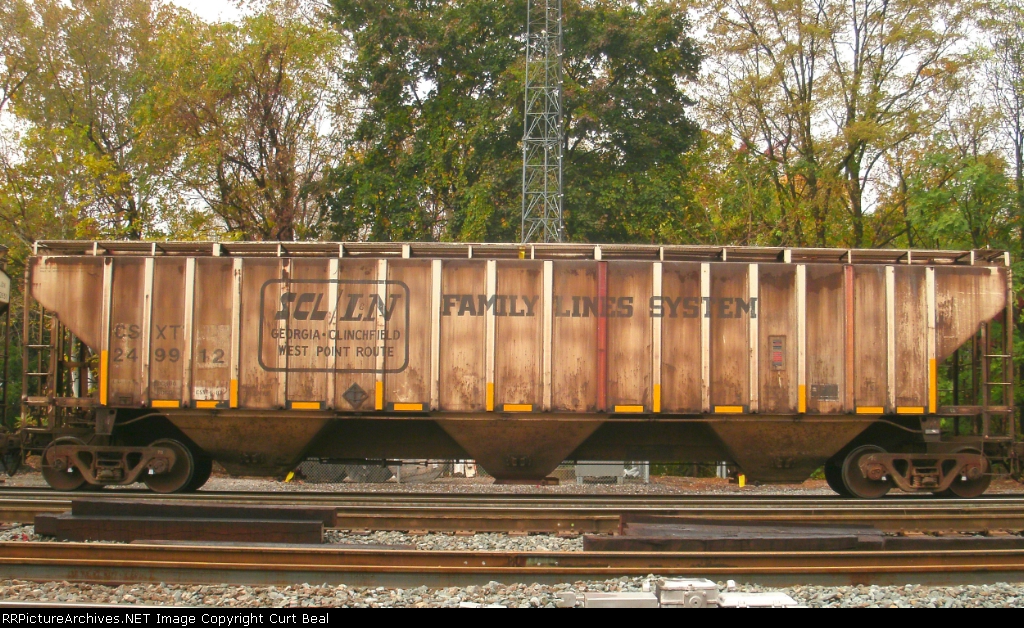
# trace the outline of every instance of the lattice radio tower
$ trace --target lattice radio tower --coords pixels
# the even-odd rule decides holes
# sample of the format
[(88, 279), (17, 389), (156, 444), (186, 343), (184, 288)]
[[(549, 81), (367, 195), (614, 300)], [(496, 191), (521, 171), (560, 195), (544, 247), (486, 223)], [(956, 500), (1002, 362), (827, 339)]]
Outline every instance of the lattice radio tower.
[(562, 0), (528, 0), (525, 110), (523, 149), (521, 242), (560, 242), (563, 238), (562, 148), (563, 144), (562, 111)]

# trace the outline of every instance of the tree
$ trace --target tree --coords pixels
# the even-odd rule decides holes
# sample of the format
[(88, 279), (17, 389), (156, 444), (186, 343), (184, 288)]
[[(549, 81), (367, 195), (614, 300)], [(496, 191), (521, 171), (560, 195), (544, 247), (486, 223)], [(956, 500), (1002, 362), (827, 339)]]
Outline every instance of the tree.
[[(38, 69), (38, 60), (30, 56), (34, 46), (30, 43), (34, 34), (31, 7), (22, 0), (0, 0), (0, 116), (8, 117), (8, 102)], [(16, 129), (0, 128), (0, 173), (3, 177), (0, 187), (0, 222), (6, 226), (0, 238), (0, 244), (10, 247), (17, 244), (20, 236), (8, 196), (8, 183), (16, 167), (18, 134)]]
[(1006, 163), (992, 143), (993, 127), (991, 114), (979, 107), (972, 107), (954, 120), (954, 124), (938, 132), (916, 152), (903, 160), (898, 197), (904, 211), (907, 227), (905, 238), (907, 246), (932, 249), (961, 249), (1006, 248), (1011, 242), (1013, 190), (1006, 175)]
[(685, 19), (681, 3), (671, 1), (640, 3), (617, 1), (592, 2), (565, 3), (566, 148), (565, 160), (567, 231), (576, 238), (590, 241), (669, 242), (698, 216), (698, 209), (684, 193), (690, 165), (685, 155), (699, 140), (698, 125), (686, 115), (694, 102), (683, 88), (696, 79), (702, 57), (695, 42), (689, 37), (690, 23)]
[(325, 176), (339, 161), (341, 141), (347, 130), (349, 113), (336, 75), (343, 62), (343, 38), (308, 12), (305, 5), (289, 2), (263, 4), (262, 10), (234, 24), (208, 24), (190, 15), (180, 15), (162, 43), (161, 66), (175, 79), (156, 87), (159, 112), (179, 138), (181, 158), (174, 172), (176, 180), (223, 221), (231, 235), (246, 239), (288, 240), (320, 237), (324, 227), (323, 202)]
[(1015, 192), (1014, 213), (1016, 217), (1020, 250), (1024, 252), (1024, 3), (1019, 0), (1006, 0), (993, 4), (989, 19), (985, 21), (991, 34), (991, 57), (988, 67), (988, 75), (992, 94), (1001, 115), (1001, 130), (1009, 146), (1008, 154)]
[[(386, 5), (368, 0), (333, 0), (334, 21), (354, 42), (353, 62), (345, 76), (349, 89), (365, 105), (343, 165), (334, 172), (335, 194), (330, 198), (336, 236), (340, 238), (515, 241), (520, 225), (525, 2), (505, 3), (492, 0), (404, 0)], [(681, 232), (691, 205), (681, 198), (685, 163), (681, 155), (697, 141), (697, 127), (685, 114), (691, 102), (683, 87), (695, 78), (701, 56), (690, 36), (682, 5), (670, 0), (634, 3), (617, 0), (565, 1), (564, 10), (565, 214), (569, 236), (576, 240), (655, 241)]]
[(39, 67), (12, 97), (12, 112), (30, 129), (22, 135), (20, 164), (43, 169), (36, 174), (53, 183), (34, 189), (22, 188), (19, 194), (31, 192), (31, 199), (23, 196), (21, 206), (31, 200), (50, 208), (66, 226), (70, 220), (91, 224), (89, 231), (111, 237), (138, 238), (144, 235), (160, 235), (162, 222), (173, 210), (163, 180), (173, 156), (173, 140), (150, 116), (150, 96), (153, 86), (163, 80), (156, 68), (157, 32), (170, 10), (146, 0), (36, 0), (30, 27), (39, 35), (32, 43)]
[(965, 76), (942, 99), (944, 107), (930, 135), (917, 137), (885, 155), (880, 171), (891, 183), (882, 187), (874, 218), (876, 224), (885, 223), (885, 227), (876, 227), (876, 231), (889, 233), (892, 240), (883, 244), (920, 248), (1005, 248), (1014, 244), (1010, 234), (1014, 221), (1011, 212), (1013, 194), (1006, 173), (1006, 161), (1001, 152), (1000, 115), (987, 94), (984, 83)]
[[(834, 211), (834, 169), (829, 167), (829, 143), (820, 136), (827, 90), (828, 6), (819, 0), (727, 0), (713, 7), (717, 14), (711, 34), (709, 59), (712, 69), (708, 77), (706, 107), (708, 124), (731, 133), (742, 147), (741, 163), (762, 163), (759, 168), (773, 184), (778, 208), (778, 244), (827, 246), (829, 239), (829, 223)], [(812, 228), (806, 234), (803, 223), (810, 215)]]
[(870, 243), (865, 230), (866, 201), (865, 190), (879, 161), (886, 152), (921, 133), (926, 132), (942, 110), (942, 104), (928, 99), (944, 92), (942, 83), (958, 72), (962, 60), (956, 47), (964, 42), (972, 13), (979, 5), (958, 0), (853, 0), (842, 4), (835, 17), (829, 44), (831, 69), (836, 81), (838, 99), (833, 106), (833, 116), (840, 130), (839, 161), (846, 183), (847, 203), (852, 219), (852, 244), (857, 247)]
[(34, 47), (31, 42), (39, 37), (32, 22), (32, 11), (26, 0), (0, 0), (0, 114), (4, 111), (11, 97), (18, 92), (25, 83), (38, 69), (38, 60), (34, 53)]
[[(721, 80), (710, 96), (708, 111), (721, 117), (729, 130), (748, 146), (776, 164), (780, 203), (793, 207), (797, 218), (811, 214), (815, 245), (842, 244), (858, 247), (877, 245), (892, 239), (886, 232), (871, 232), (875, 208), (868, 199), (878, 195), (877, 169), (884, 156), (916, 137), (929, 134), (943, 109), (941, 98), (950, 91), (944, 85), (962, 71), (965, 59), (960, 48), (965, 44), (969, 21), (979, 3), (954, 0), (723, 0), (717, 5), (712, 47), (719, 60)], [(849, 231), (831, 235), (826, 230), (829, 224), (848, 225)], [(837, 221), (833, 212), (836, 205), (845, 209), (843, 220)], [(794, 225), (793, 238), (799, 242), (802, 236)]]

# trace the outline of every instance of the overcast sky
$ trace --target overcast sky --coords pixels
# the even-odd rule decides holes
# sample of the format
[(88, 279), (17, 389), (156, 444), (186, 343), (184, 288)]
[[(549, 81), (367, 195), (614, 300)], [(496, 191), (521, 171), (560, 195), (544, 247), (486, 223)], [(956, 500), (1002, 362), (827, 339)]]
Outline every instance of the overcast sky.
[(235, 0), (170, 0), (175, 4), (183, 7), (195, 13), (207, 21), (229, 21), (238, 17), (240, 13)]

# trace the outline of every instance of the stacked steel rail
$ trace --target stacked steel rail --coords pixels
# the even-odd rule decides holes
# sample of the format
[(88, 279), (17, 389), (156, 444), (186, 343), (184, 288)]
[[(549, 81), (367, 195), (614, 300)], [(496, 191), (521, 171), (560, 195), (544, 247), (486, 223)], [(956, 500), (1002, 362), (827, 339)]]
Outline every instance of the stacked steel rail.
[[(710, 496), (534, 495), (450, 495), (374, 493), (338, 494), (312, 493), (206, 493), (166, 496), (121, 490), (89, 495), (87, 499), (132, 500), (189, 505), (201, 504), (325, 507), (335, 509), (333, 528), (351, 530), (426, 531), (451, 533), (456, 531), (585, 534), (616, 534), (622, 514), (637, 513), (690, 519), (771, 524), (865, 525), (889, 532), (979, 532), (1024, 530), (1024, 498), (1017, 495), (994, 495), (974, 501), (909, 497), (874, 501), (845, 500), (832, 497)], [(37, 514), (65, 512), (70, 508), (72, 499), (84, 498), (82, 494), (26, 489), (0, 489), (0, 522), (31, 522)]]

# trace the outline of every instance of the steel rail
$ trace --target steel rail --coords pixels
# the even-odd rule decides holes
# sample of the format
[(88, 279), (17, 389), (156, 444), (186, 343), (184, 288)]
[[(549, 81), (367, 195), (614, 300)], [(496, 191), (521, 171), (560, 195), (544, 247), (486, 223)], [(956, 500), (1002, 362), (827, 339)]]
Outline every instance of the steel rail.
[(904, 582), (953, 577), (958, 581), (1018, 581), (1024, 578), (1024, 550), (989, 550), (788, 552), (531, 552), (440, 551), (334, 548), (327, 546), (249, 546), (138, 544), (34, 543), (0, 543), (0, 578), (125, 583), (175, 582), (204, 584), (289, 585), (297, 583), (406, 586), (446, 586), (490, 582), (558, 582), (646, 575), (700, 575), (711, 578), (741, 578), (764, 582), (838, 581), (864, 583)]
[(215, 493), (191, 495), (157, 495), (142, 492), (114, 491), (87, 494), (0, 490), (0, 522), (32, 522), (36, 514), (68, 511), (72, 498), (149, 500), (182, 504), (293, 505), (330, 507), (336, 509), (335, 528), (351, 530), (421, 530), (432, 531), (613, 533), (618, 530), (620, 514), (629, 513), (672, 516), (690, 519), (766, 523), (801, 523), (865, 525), (888, 531), (957, 531), (1024, 530), (1024, 500), (1013, 496), (971, 500), (904, 498), (866, 501), (825, 498), (755, 499), (685, 498), (634, 496), (602, 496), (516, 495), (334, 494), (312, 493)]
[(392, 503), (398, 498), (407, 503), (491, 503), (499, 505), (536, 503), (622, 505), (672, 505), (693, 503), (709, 505), (761, 505), (778, 502), (805, 505), (832, 505), (841, 503), (849, 507), (869, 507), (881, 504), (950, 504), (969, 505), (995, 503), (1024, 505), (1024, 493), (994, 493), (971, 499), (950, 499), (924, 495), (891, 495), (881, 499), (847, 499), (834, 495), (758, 495), (650, 494), (645, 495), (604, 493), (573, 494), (555, 493), (455, 493), (404, 491), (361, 492), (285, 491), (203, 491), (181, 494), (159, 494), (143, 489), (115, 488), (93, 493), (57, 491), (43, 487), (0, 487), (0, 499), (15, 498), (33, 499), (112, 498), (152, 499), (161, 501), (176, 500), (200, 501), (205, 500), (230, 500), (257, 503), (281, 502), (296, 503)]

